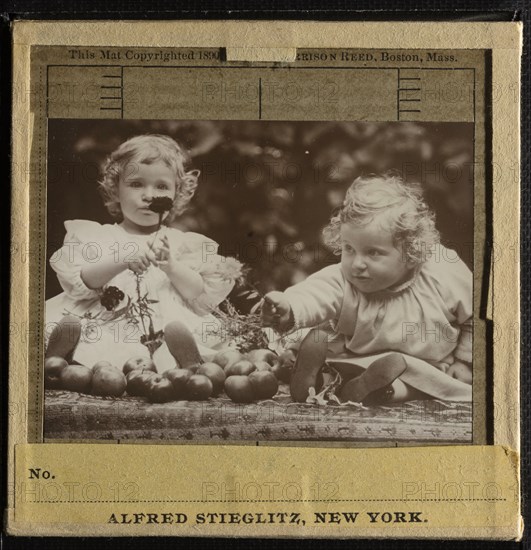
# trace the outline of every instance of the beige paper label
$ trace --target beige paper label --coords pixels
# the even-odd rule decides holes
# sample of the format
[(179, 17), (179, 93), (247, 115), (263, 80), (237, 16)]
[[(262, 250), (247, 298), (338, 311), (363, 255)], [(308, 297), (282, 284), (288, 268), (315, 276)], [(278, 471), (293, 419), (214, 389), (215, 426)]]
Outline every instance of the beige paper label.
[(16, 483), (11, 488), (15, 504), (13, 527), (31, 522), (36, 534), (57, 528), (80, 535), (129, 535), (140, 534), (189, 536), (193, 535), (242, 536), (356, 537), (387, 536), (391, 537), (470, 536), (488, 537), (490, 533), (503, 533), (505, 537), (515, 536), (518, 530), (518, 485), (516, 456), (501, 447), (394, 449), (392, 461), (388, 451), (377, 449), (364, 450), (203, 446), (57, 445), (19, 445), (16, 454)]

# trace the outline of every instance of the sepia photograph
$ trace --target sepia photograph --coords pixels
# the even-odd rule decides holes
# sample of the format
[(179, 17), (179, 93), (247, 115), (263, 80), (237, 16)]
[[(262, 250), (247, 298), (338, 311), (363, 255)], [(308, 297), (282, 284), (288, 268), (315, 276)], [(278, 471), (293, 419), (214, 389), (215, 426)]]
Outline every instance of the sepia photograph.
[(46, 322), (44, 376), (45, 391), (44, 439), (91, 440), (248, 441), (338, 441), (388, 445), (403, 444), (472, 442), (473, 192), (474, 127), (470, 123), (117, 120), (53, 119), (48, 125)]

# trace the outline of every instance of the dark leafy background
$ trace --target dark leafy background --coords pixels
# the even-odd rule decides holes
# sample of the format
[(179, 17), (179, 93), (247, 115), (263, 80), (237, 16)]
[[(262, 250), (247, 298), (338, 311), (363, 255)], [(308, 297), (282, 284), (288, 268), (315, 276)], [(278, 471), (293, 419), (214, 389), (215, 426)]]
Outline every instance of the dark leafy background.
[[(321, 242), (320, 232), (334, 210), (340, 205), (347, 187), (358, 175), (395, 170), (408, 180), (422, 182), (427, 200), (437, 215), (437, 224), (445, 243), (458, 251), (465, 262), (472, 268), (473, 210), (473, 125), (461, 123), (278, 122), (256, 121), (197, 121), (49, 120), (48, 204), (48, 257), (61, 245), (64, 238), (64, 221), (70, 219), (89, 219), (104, 223), (112, 222), (98, 194), (97, 183), (104, 160), (121, 142), (137, 134), (161, 133), (170, 135), (188, 150), (192, 159), (191, 167), (201, 170), (199, 187), (190, 207), (174, 224), (181, 229), (203, 233), (219, 242), (222, 254), (238, 257), (250, 269), (246, 280), (261, 292), (285, 288), (337, 259)], [(48, 266), (47, 298), (61, 291), (54, 274)]]

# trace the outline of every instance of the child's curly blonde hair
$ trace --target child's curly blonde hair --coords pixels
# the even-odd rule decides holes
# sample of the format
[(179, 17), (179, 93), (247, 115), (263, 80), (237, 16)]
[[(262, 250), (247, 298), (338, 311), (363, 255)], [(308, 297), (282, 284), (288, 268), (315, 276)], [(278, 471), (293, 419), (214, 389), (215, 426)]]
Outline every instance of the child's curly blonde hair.
[(401, 245), (405, 260), (416, 267), (426, 260), (432, 248), (440, 239), (439, 233), (435, 226), (434, 215), (424, 201), (421, 185), (417, 184), (405, 183), (401, 177), (393, 173), (386, 173), (381, 175), (371, 175), (358, 177), (351, 185), (347, 191), (343, 205), (323, 230), (323, 241), (336, 254), (341, 254), (340, 229), (342, 224), (347, 223), (362, 226), (377, 218), (383, 229), (389, 230), (393, 236), (393, 244), (398, 249)]
[(175, 217), (183, 212), (195, 193), (198, 184), (199, 170), (186, 170), (189, 163), (189, 157), (179, 144), (168, 136), (156, 134), (146, 134), (133, 137), (120, 145), (109, 157), (103, 167), (103, 178), (99, 183), (105, 206), (113, 218), (122, 219), (123, 217), (118, 196), (118, 189), (121, 177), (130, 170), (134, 170), (135, 163), (150, 164), (160, 161), (164, 162), (175, 173), (176, 192), (173, 206), (163, 223), (169, 224)]

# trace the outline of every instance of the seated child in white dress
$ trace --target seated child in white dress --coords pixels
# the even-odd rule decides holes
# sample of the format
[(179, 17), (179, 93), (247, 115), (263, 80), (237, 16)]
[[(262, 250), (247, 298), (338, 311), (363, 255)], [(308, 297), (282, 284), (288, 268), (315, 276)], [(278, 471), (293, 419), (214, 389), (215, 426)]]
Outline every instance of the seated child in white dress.
[(285, 332), (292, 332), (303, 327), (314, 327), (300, 343), (291, 384), (291, 394), (296, 401), (306, 401), (310, 387), (318, 386), (319, 374), (325, 362), (336, 368), (344, 380), (338, 392), (340, 400), (368, 403), (390, 402), (433, 397), (457, 401), (470, 401), (472, 397), (472, 326), (473, 312), (472, 273), (456, 253), (440, 245), (433, 214), (423, 200), (420, 186), (407, 184), (395, 175), (358, 177), (348, 190), (342, 207), (323, 232), (327, 244), (342, 257), (340, 263), (326, 267), (283, 292), (272, 292), (267, 295), (262, 313), (264, 324)]
[[(105, 166), (101, 187), (107, 208), (118, 223), (101, 225), (95, 221), (77, 220), (65, 221), (66, 235), (63, 246), (49, 259), (64, 292), (46, 301), (46, 317), (48, 333), (46, 356), (58, 355), (74, 362), (90, 366), (99, 361), (108, 361), (120, 368), (130, 358), (140, 356), (152, 357), (159, 372), (175, 367), (177, 361), (188, 362), (212, 355), (223, 342), (220, 338), (219, 324), (210, 311), (229, 295), (242, 266), (234, 258), (223, 258), (217, 254), (218, 244), (205, 236), (168, 227), (169, 223), (185, 209), (196, 191), (199, 171), (186, 169), (188, 158), (182, 148), (170, 137), (161, 135), (141, 135), (124, 142), (112, 153)], [(154, 211), (150, 207), (162, 198), (166, 198), (166, 211)]]

